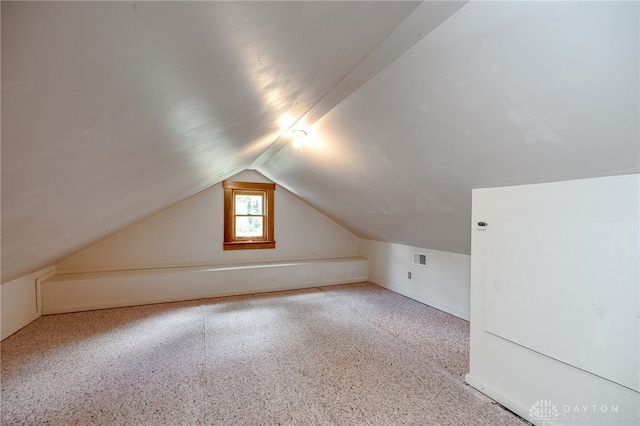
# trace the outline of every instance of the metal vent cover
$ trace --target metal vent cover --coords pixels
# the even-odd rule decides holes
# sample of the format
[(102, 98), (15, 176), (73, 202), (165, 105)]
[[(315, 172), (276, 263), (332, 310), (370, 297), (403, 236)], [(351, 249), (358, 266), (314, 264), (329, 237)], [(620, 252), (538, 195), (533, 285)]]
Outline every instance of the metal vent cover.
[(418, 253), (414, 252), (413, 255), (413, 264), (417, 265), (426, 266), (427, 264), (427, 258), (426, 254), (422, 253)]

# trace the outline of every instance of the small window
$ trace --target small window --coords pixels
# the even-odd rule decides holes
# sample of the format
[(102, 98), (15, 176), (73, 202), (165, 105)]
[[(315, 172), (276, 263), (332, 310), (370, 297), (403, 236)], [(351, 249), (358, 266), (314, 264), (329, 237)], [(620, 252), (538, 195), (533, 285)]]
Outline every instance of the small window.
[(224, 195), (224, 250), (263, 249), (275, 249), (274, 228), (274, 198), (275, 184), (223, 181)]

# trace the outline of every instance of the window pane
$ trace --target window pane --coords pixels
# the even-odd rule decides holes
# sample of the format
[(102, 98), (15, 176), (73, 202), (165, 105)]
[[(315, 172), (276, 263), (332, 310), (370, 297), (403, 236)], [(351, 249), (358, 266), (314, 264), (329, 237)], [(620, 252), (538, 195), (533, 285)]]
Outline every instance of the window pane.
[(237, 194), (235, 197), (235, 215), (263, 215), (263, 197), (260, 195), (245, 195)]
[(254, 217), (240, 216), (236, 216), (236, 237), (263, 237), (263, 217), (261, 216)]

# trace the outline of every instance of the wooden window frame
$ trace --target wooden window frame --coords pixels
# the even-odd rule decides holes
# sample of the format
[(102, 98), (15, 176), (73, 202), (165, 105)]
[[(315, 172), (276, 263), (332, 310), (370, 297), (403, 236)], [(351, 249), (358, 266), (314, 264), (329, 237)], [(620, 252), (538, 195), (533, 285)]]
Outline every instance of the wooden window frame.
[[(275, 184), (270, 183), (237, 182), (229, 181), (223, 181), (222, 184), (224, 192), (224, 235), (223, 250), (271, 249), (275, 249), (276, 245), (274, 234), (274, 198)], [(258, 238), (240, 237), (235, 237), (235, 198), (236, 194), (263, 195), (263, 236)]]

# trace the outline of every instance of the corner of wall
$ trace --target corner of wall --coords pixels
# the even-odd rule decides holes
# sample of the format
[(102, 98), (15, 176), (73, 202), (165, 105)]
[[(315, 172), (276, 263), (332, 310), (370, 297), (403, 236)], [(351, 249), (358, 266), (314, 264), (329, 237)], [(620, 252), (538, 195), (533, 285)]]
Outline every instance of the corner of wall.
[(40, 288), (41, 282), (55, 274), (55, 266), (51, 266), (28, 275), (0, 285), (0, 319), (1, 329), (0, 340), (3, 340), (21, 329), (41, 316), (41, 305)]

